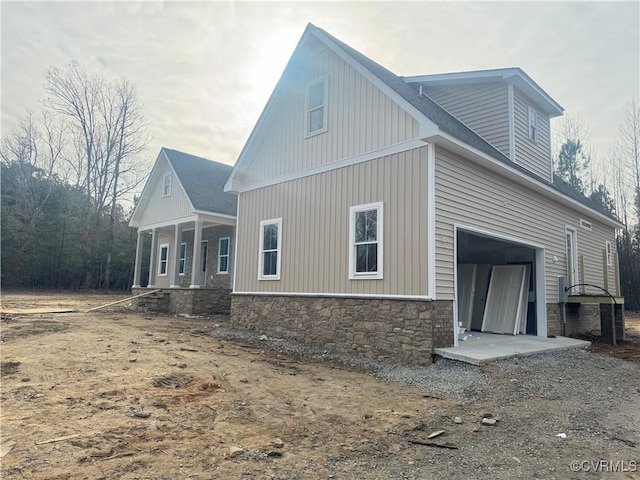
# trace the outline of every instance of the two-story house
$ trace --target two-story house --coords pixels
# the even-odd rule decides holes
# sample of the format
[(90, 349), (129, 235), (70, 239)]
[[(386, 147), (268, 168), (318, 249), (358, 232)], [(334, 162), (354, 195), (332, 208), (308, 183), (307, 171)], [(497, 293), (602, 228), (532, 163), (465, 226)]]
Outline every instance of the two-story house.
[[(460, 329), (547, 336), (563, 334), (558, 294), (558, 277), (567, 277), (568, 284), (605, 285), (615, 295), (619, 295), (614, 264), (616, 219), (554, 177), (550, 152), (550, 117), (562, 115), (563, 109), (519, 68), (401, 78), (313, 25), (308, 26), (230, 174), (225, 189), (238, 195), (237, 239), (231, 321), (238, 326), (324, 345), (331, 350), (357, 353), (407, 363), (430, 363), (434, 348), (457, 345)], [(575, 332), (598, 328), (597, 305), (571, 310), (568, 331)]]

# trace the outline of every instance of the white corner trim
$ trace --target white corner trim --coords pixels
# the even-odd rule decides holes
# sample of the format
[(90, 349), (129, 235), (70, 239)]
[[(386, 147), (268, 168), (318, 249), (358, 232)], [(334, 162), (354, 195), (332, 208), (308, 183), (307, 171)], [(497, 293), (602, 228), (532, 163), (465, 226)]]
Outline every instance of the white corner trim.
[(242, 193), (266, 187), (323, 173), (361, 163), (371, 160), (411, 150), (425, 146), (427, 143), (420, 139), (416, 139), (393, 145), (380, 149), (311, 168), (291, 173), (277, 177), (265, 180), (249, 185), (238, 188), (232, 192), (238, 193)]
[(258, 292), (252, 291), (237, 291), (232, 294), (239, 295), (272, 296), (288, 296), (311, 297), (329, 297), (352, 298), (388, 299), (433, 301), (433, 299), (428, 296), (420, 295), (407, 295), (385, 294), (370, 294), (348, 293), (310, 292), (266, 292), (262, 291)]
[(508, 117), (509, 139), (509, 156), (512, 162), (516, 163), (515, 129), (515, 105), (514, 90), (513, 83), (509, 82), (507, 85), (508, 91)]
[(427, 246), (427, 295), (431, 298), (436, 299), (436, 251), (435, 247), (436, 239), (436, 234), (435, 230), (436, 222), (436, 186), (435, 177), (436, 173), (435, 164), (435, 145), (429, 142), (427, 152)]
[(237, 203), (237, 223), (234, 229), (233, 235), (234, 239), (234, 251), (233, 253), (234, 257), (233, 268), (232, 273), (233, 271), (232, 288), (232, 294), (236, 289), (237, 270), (238, 248), (238, 230), (240, 223), (239, 221), (240, 217), (240, 208), (241, 196), (238, 196)]

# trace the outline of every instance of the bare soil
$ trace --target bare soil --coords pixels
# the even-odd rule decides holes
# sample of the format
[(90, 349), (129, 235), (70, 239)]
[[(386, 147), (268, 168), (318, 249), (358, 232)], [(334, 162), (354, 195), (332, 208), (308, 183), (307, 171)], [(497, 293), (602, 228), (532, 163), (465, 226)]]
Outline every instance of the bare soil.
[[(3, 315), (1, 330), (1, 477), (9, 479), (283, 479), (544, 478), (640, 478), (633, 462), (640, 460), (640, 367), (632, 362), (585, 352), (556, 357), (523, 359), (457, 370), (456, 362), (441, 364), (453, 374), (478, 375), (480, 381), (460, 398), (435, 397), (422, 390), (378, 379), (370, 373), (306, 359), (268, 348), (258, 342), (233, 342), (216, 335), (214, 325), (226, 322), (227, 317), (193, 318), (142, 315), (126, 311), (127, 305), (89, 313)], [(2, 309), (53, 308), (86, 309), (123, 298), (111, 295), (45, 294), (32, 292), (3, 294)], [(590, 474), (571, 471), (571, 462), (603, 460), (623, 462), (624, 472)], [(480, 423), (487, 414), (498, 420), (494, 427)], [(566, 431), (567, 440), (555, 435)], [(634, 341), (640, 345), (640, 330)]]

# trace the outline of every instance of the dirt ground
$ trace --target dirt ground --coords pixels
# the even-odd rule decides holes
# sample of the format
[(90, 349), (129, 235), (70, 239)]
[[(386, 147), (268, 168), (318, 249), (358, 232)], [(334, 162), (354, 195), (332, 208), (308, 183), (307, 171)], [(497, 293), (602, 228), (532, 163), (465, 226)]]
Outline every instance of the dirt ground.
[[(425, 390), (381, 380), (370, 373), (310, 360), (268, 348), (258, 342), (227, 341), (215, 333), (215, 324), (226, 322), (227, 317), (193, 318), (142, 315), (126, 311), (127, 304), (91, 313), (3, 314), (1, 329), (1, 477), (9, 479), (269, 479), (558, 478), (640, 478), (640, 362), (629, 352), (624, 359), (614, 358), (621, 349), (597, 346), (596, 354), (582, 351), (562, 356), (505, 361), (483, 367), (461, 366), (447, 360), (426, 369), (481, 379), (456, 398), (429, 394)], [(2, 294), (2, 307), (6, 310), (46, 308), (83, 310), (123, 298), (111, 295), (43, 294), (31, 292)], [(640, 317), (634, 316), (627, 347), (640, 351)], [(497, 419), (496, 425), (482, 425), (483, 415)], [(610, 473), (612, 463), (603, 467), (602, 461), (615, 462), (619, 471)], [(566, 440), (555, 436), (566, 431)], [(431, 433), (445, 431), (430, 439)]]

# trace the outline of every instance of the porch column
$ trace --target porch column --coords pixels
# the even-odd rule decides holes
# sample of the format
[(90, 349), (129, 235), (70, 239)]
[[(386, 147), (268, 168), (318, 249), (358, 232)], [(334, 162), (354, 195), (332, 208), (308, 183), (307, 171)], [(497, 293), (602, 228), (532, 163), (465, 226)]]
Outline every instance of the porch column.
[(149, 277), (148, 288), (155, 288), (157, 262), (158, 234), (158, 228), (153, 228), (152, 232), (151, 251), (150, 256)]
[(201, 286), (202, 268), (202, 260), (201, 256), (202, 246), (201, 247), (202, 239), (202, 229), (203, 223), (200, 219), (195, 222), (194, 236), (193, 257), (191, 276), (191, 283), (190, 288), (198, 288)]
[(174, 227), (174, 241), (175, 249), (174, 260), (171, 271), (171, 283), (170, 288), (179, 288), (180, 256), (181, 252), (182, 236), (182, 225), (177, 223)]
[(134, 275), (133, 284), (132, 288), (140, 288), (140, 282), (142, 263), (143, 243), (143, 233), (138, 228), (137, 235), (136, 254), (135, 258), (134, 271)]

